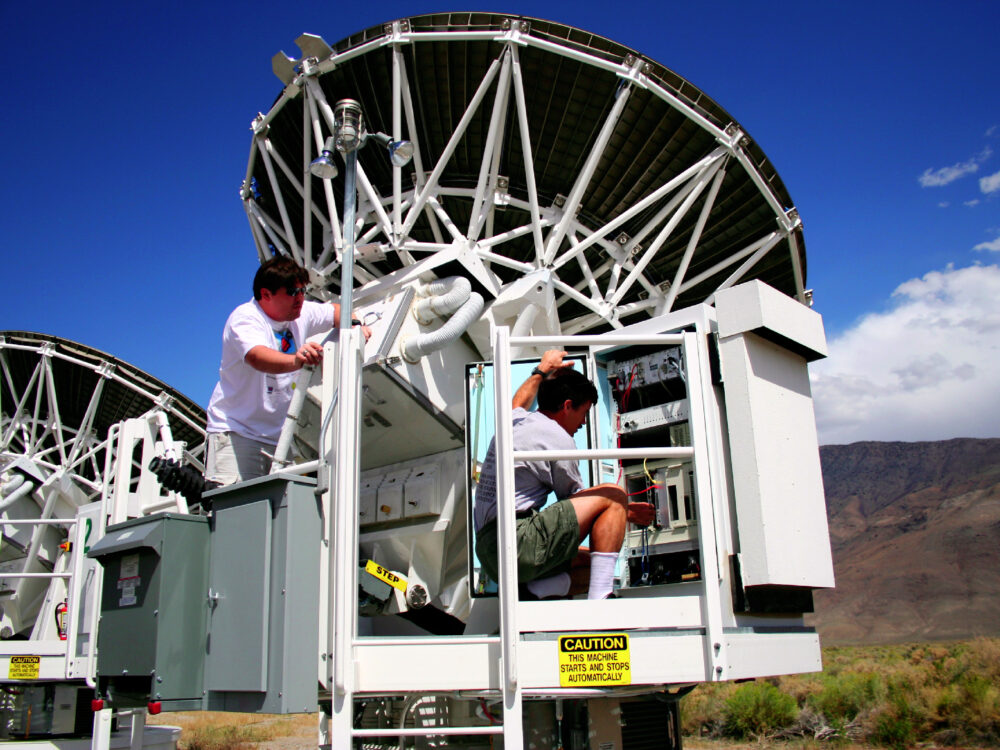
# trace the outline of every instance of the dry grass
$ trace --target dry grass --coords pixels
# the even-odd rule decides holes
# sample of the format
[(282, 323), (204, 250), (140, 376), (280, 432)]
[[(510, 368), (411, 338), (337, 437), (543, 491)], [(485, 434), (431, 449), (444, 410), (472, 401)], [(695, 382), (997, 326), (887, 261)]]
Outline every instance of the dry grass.
[(176, 712), (147, 717), (150, 724), (179, 726), (182, 730), (179, 745), (180, 750), (267, 750), (272, 747), (314, 747), (316, 743), (317, 714), (272, 715), (228, 712)]

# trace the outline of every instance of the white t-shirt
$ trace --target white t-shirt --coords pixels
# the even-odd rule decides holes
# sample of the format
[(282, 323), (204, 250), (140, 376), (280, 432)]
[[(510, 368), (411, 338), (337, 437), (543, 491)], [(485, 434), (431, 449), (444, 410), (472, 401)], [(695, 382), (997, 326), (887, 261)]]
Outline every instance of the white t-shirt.
[[(519, 461), (514, 463), (514, 490), (515, 512), (541, 508), (545, 503), (549, 493), (554, 492), (558, 500), (562, 500), (584, 489), (577, 461), (566, 460), (556, 461)], [(520, 407), (513, 410), (512, 444), (514, 450), (572, 450), (576, 448), (573, 438), (556, 422), (540, 412), (530, 412)], [(477, 531), (496, 516), (496, 455), (494, 438), (489, 445), (475, 492), (475, 527)]]
[(254, 299), (237, 307), (228, 318), (223, 335), (223, 348), (218, 382), (211, 397), (207, 412), (207, 432), (233, 432), (265, 443), (276, 444), (291, 398), (293, 385), (299, 373), (267, 374), (255, 369), (245, 362), (246, 354), (256, 346), (264, 345), (277, 351), (282, 351), (278, 333), (291, 331), (293, 343), (292, 351), (303, 345), (309, 337), (334, 327), (335, 308), (330, 304), (304, 301), (299, 318), (289, 322), (272, 320)]

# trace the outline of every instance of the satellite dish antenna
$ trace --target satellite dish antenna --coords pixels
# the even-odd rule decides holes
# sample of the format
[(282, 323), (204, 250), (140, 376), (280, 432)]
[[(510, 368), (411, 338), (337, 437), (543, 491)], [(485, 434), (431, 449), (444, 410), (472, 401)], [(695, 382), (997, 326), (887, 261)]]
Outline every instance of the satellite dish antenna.
[(74, 519), (78, 508), (101, 499), (110, 439), (109, 427), (157, 408), (168, 415), (173, 439), (186, 442), (189, 453), (201, 455), (204, 445), (204, 411), (187, 397), (139, 369), (98, 350), (59, 337), (20, 331), (0, 331), (0, 516), (5, 522), (0, 543), (0, 568), (13, 576), (4, 580), (0, 595), (0, 639), (29, 631), (52, 579), (20, 576), (25, 573), (51, 573), (56, 563), (56, 546), (66, 536), (65, 527), (22, 525), (15, 522), (33, 519)]
[(464, 275), (497, 311), (510, 296), (523, 296), (522, 284), (544, 291), (548, 301), (536, 322), (522, 321), (522, 329), (568, 334), (614, 329), (665, 312), (714, 299), (716, 291), (755, 278), (807, 303), (802, 225), (785, 186), (761, 149), (729, 114), (696, 87), (662, 65), (608, 39), (551, 21), (486, 13), (444, 13), (408, 18), (370, 28), (332, 45), (308, 33), (297, 40), (302, 57), (275, 56), (274, 67), (286, 87), (270, 110), (256, 119), (242, 196), (260, 257), (286, 253), (309, 269), (319, 298), (340, 294), (344, 177), (302, 179), (334, 133), (335, 103), (348, 96), (363, 110), (365, 130), (412, 143), (412, 159), (404, 167), (393, 166), (376, 147), (359, 150), (356, 246), (378, 244), (379, 254), (355, 254), (354, 298), (362, 301), (393, 284), (421, 274)]

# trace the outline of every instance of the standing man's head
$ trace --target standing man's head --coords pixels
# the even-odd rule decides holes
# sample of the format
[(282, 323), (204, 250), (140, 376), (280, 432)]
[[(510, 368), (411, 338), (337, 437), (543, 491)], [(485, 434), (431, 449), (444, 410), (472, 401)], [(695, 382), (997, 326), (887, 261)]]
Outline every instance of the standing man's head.
[(254, 278), (253, 287), (254, 299), (259, 303), (262, 310), (272, 319), (278, 321), (291, 321), (297, 319), (300, 315), (309, 278), (307, 271), (292, 260), (284, 256), (276, 255), (270, 260), (261, 265)]
[(597, 390), (593, 383), (580, 372), (567, 367), (558, 369), (543, 380), (539, 386), (537, 397), (539, 411), (555, 421), (569, 434), (573, 435), (586, 420), (587, 413), (593, 404), (597, 402)]

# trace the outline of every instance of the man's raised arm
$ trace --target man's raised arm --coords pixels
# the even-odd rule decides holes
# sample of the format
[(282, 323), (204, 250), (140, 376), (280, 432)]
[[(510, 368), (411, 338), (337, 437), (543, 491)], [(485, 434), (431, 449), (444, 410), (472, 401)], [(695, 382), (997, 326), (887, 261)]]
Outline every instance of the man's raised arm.
[(535, 400), (541, 381), (555, 370), (566, 367), (573, 367), (574, 362), (564, 362), (563, 358), (567, 355), (567, 351), (549, 350), (544, 353), (538, 366), (534, 368), (531, 374), (517, 390), (512, 399), (513, 408), (520, 408), (529, 409)]

